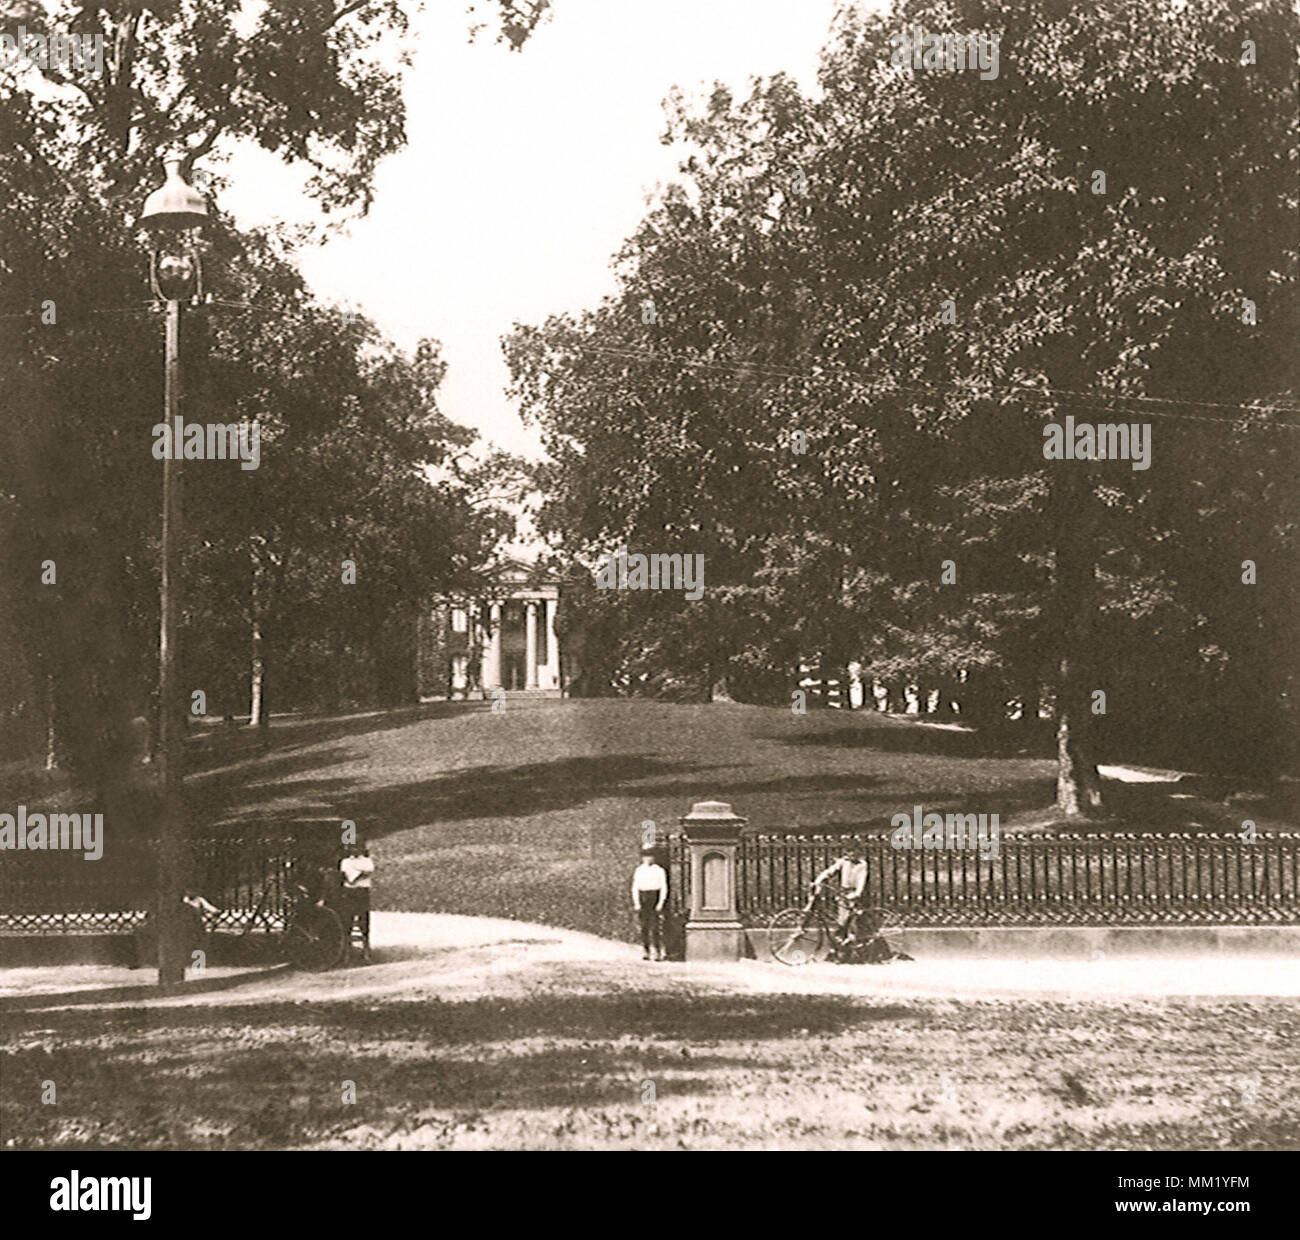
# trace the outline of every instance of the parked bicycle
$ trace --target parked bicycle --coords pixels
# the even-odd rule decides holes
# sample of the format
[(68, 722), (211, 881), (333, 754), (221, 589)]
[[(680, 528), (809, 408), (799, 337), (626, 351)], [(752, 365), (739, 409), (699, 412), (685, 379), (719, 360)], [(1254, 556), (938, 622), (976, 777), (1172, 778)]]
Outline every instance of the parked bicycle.
[[(346, 947), (346, 936), (341, 919), (331, 908), (313, 899), (311, 893), (302, 883), (295, 882), (290, 885), (290, 903), (286, 928), (278, 937), (278, 956), (304, 971), (323, 971), (334, 967), (342, 960)], [(264, 890), (243, 932), (246, 936), (262, 917), (270, 895), (270, 888)]]
[(796, 967), (823, 960), (832, 960), (838, 963), (883, 963), (889, 960), (913, 958), (889, 941), (886, 931), (898, 932), (901, 927), (899, 918), (893, 910), (878, 905), (856, 909), (842, 932), (837, 924), (836, 907), (834, 899), (813, 887), (804, 905), (783, 909), (774, 915), (769, 924), (769, 944), (773, 957), (784, 964)]

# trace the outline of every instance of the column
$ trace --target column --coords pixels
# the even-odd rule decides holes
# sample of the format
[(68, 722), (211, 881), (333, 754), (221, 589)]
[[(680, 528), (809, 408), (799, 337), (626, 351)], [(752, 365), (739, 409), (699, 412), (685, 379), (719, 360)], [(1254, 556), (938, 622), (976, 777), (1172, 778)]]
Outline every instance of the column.
[(466, 682), (463, 696), (467, 699), (482, 687), (482, 667), (480, 661), (482, 650), (482, 611), (480, 602), (474, 598), (466, 601), (467, 622), (466, 627)]
[(546, 629), (547, 667), (551, 683), (549, 687), (557, 690), (561, 689), (559, 645), (555, 627), (558, 598), (553, 598), (546, 601)]
[(501, 604), (494, 602), (489, 606), (489, 627), (485, 647), (483, 679), (483, 687), (486, 692), (501, 686)]
[(526, 603), (526, 648), (525, 659), (526, 689), (533, 690), (538, 689), (537, 656), (538, 652), (537, 631), (537, 602), (529, 599)]

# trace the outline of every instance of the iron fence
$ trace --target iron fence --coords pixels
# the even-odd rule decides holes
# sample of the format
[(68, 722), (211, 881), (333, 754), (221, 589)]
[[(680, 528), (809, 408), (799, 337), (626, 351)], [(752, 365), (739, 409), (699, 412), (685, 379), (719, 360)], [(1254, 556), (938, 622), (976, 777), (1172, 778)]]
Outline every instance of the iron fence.
[[(967, 926), (1300, 924), (1300, 833), (1259, 833), (1251, 843), (1232, 833), (1030, 833), (1001, 836), (996, 858), (982, 859), (976, 851), (894, 849), (887, 835), (742, 834), (737, 863), (737, 894), (742, 917), (751, 925), (761, 924), (780, 908), (803, 903), (813, 879), (851, 844), (860, 846), (869, 863), (867, 902), (892, 907), (907, 926)], [(681, 918), (689, 906), (689, 872), (684, 836), (670, 838), (668, 854), (673, 912)]]
[[(94, 934), (128, 932), (143, 922), (153, 906), (157, 885), (157, 841), (140, 839), (107, 844), (100, 860), (88, 861), (76, 852), (41, 851), (0, 853), (0, 934)], [(201, 837), (187, 840), (187, 881), (220, 911), (209, 919), (211, 928), (222, 930), (252, 928), (283, 929), (292, 875), (308, 866), (337, 864), (319, 840), (290, 835)]]

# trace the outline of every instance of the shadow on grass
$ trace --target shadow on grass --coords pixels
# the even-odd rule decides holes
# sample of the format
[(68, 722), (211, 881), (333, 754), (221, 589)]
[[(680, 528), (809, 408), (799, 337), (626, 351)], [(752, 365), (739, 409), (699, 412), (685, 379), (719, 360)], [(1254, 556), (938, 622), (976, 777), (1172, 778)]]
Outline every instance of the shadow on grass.
[[(231, 728), (223, 725), (196, 726), (186, 735), (185, 770), (187, 779), (208, 776), (223, 767), (249, 765), (237, 777), (246, 781), (254, 770), (260, 783), (264, 772), (283, 774), (312, 768), (347, 755), (343, 749), (295, 758), (287, 757), (325, 742), (353, 738), (418, 723), (480, 713), (490, 708), (490, 702), (433, 702), (419, 706), (321, 717), (274, 716), (267, 738), (246, 725)], [(7, 764), (0, 769), (0, 803), (78, 795), (65, 770), (45, 771), (37, 758), (27, 762)], [(147, 796), (158, 779), (158, 767), (150, 764), (134, 764), (126, 782)]]
[[(696, 774), (710, 768), (637, 756), (608, 754), (517, 765), (487, 765), (457, 770), (425, 780), (359, 790), (347, 779), (307, 780), (282, 789), (274, 786), (284, 773), (258, 768), (256, 786), (265, 785), (268, 795), (287, 795), (316, 804), (338, 804), (350, 818), (374, 824), (369, 833), (373, 838), (415, 826), (478, 818), (519, 818), (582, 805), (598, 797), (626, 795), (650, 796), (651, 790), (623, 787), (636, 781), (673, 774)], [(294, 817), (287, 813), (258, 819), (263, 822)], [(242, 815), (256, 811), (243, 805)], [(308, 765), (320, 766), (319, 758)], [(247, 783), (240, 790), (250, 793)]]
[[(259, 812), (256, 801), (262, 795), (335, 810), (339, 816), (366, 822), (372, 840), (421, 826), (482, 819), (515, 820), (619, 798), (646, 803), (720, 798), (745, 807), (761, 797), (833, 796), (860, 813), (800, 827), (788, 819), (754, 824), (766, 830), (885, 828), (892, 815), (918, 804), (937, 809), (1009, 815), (1052, 803), (1053, 785), (1051, 778), (1009, 778), (996, 789), (968, 788), (969, 776), (955, 771), (951, 784), (898, 792), (895, 781), (878, 774), (841, 774), (822, 772), (764, 777), (767, 768), (755, 768), (754, 777), (720, 781), (707, 776), (718, 767), (632, 755), (605, 754), (510, 766), (501, 764), (465, 768), (420, 781), (360, 789), (346, 778), (307, 779), (285, 787), (279, 780), (317, 765), (320, 757), (292, 758), (257, 769), (255, 784), (233, 782), (206, 803), (210, 814), (222, 812), (230, 798), (239, 797), (239, 816), (267, 828), (284, 827), (311, 815), (290, 809)], [(331, 821), (326, 812), (314, 816)]]
[[(632, 990), (620, 994), (481, 999), (469, 1002), (273, 1004), (232, 1007), (23, 1014), (10, 1021), (0, 1089), (7, 1135), (18, 1148), (110, 1148), (277, 1147), (326, 1140), (362, 1125), (391, 1130), (409, 1129), (449, 1111), (552, 1110), (640, 1101), (640, 1082), (651, 1076), (661, 1097), (724, 1094), (732, 1070), (778, 1070), (801, 1040), (914, 1018), (906, 1005), (876, 1006), (846, 997), (685, 995)], [(59, 1082), (59, 1108), (38, 1106), (43, 1080)], [(356, 1106), (339, 1105), (344, 1080), (356, 1083)], [(771, 1063), (765, 1061), (764, 1043), (787, 1042)]]
[(257, 729), (246, 726), (228, 728), (218, 725), (195, 731), (189, 735), (186, 752), (187, 774), (201, 774), (222, 766), (298, 750), (330, 741), (357, 737), (418, 723), (480, 713), (490, 708), (490, 703), (460, 701), (428, 703), (419, 706), (323, 717), (274, 716), (265, 741)]

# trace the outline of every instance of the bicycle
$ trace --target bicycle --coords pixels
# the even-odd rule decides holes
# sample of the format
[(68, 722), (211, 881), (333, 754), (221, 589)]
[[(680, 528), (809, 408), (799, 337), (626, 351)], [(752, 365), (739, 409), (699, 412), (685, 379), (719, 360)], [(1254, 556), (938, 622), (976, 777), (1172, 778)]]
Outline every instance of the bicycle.
[(859, 908), (849, 920), (846, 933), (841, 932), (831, 903), (815, 886), (804, 905), (781, 909), (769, 922), (769, 946), (774, 958), (784, 964), (795, 967), (826, 959), (841, 963), (881, 963), (895, 959), (913, 959), (889, 942), (883, 931), (900, 929), (900, 920), (893, 910), (878, 905)]
[[(341, 961), (346, 949), (346, 937), (341, 920), (335, 911), (311, 899), (309, 891), (299, 882), (291, 886), (291, 901), (286, 928), (277, 941), (278, 954), (297, 968), (307, 971), (323, 971), (334, 967)], [(246, 936), (261, 917), (271, 891), (266, 888), (242, 933)]]

